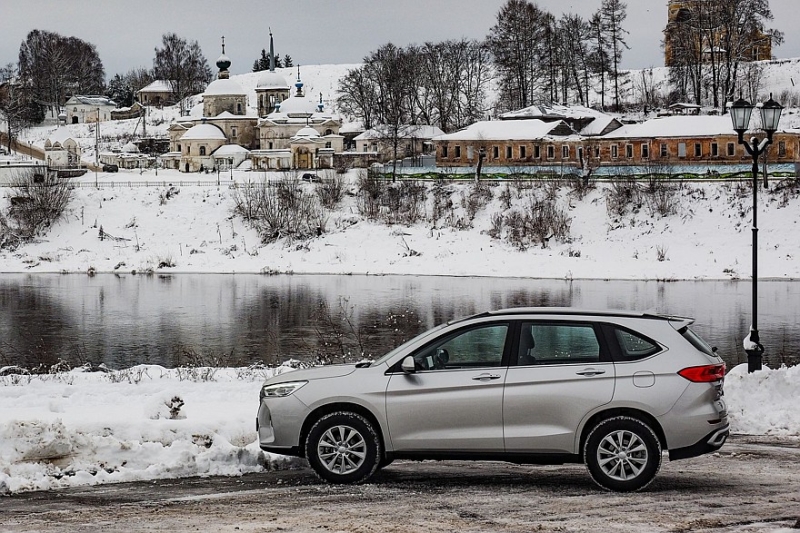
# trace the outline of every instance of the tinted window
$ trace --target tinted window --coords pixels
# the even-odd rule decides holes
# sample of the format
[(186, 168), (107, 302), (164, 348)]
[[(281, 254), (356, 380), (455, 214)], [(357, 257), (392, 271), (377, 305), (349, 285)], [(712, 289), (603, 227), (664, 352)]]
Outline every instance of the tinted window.
[(715, 355), (714, 351), (706, 342), (690, 329), (687, 327), (683, 327), (680, 331), (683, 337), (688, 341), (698, 350), (708, 355), (713, 356)]
[(656, 343), (636, 333), (618, 328), (614, 328), (614, 335), (620, 348), (622, 358), (626, 360), (633, 360), (645, 358), (657, 353), (662, 349)]
[(596, 335), (593, 326), (586, 324), (545, 324), (528, 322), (522, 324), (520, 336), (517, 364), (521, 366), (551, 364), (588, 363), (600, 361), (600, 346)]
[(423, 370), (435, 370), (482, 367), (497, 367), (501, 365), (505, 346), (508, 324), (493, 324), (462, 331), (430, 345), (413, 356), (419, 368)]

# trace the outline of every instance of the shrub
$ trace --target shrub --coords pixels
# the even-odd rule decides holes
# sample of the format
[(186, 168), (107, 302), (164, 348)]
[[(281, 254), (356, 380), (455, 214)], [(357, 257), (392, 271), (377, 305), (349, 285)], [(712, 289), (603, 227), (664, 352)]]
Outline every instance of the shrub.
[(234, 213), (241, 216), (257, 230), (263, 243), (273, 242), (281, 238), (302, 239), (320, 235), (324, 230), (325, 217), (315, 195), (304, 192), (296, 180), (286, 180), (273, 185), (265, 181), (234, 189)]
[(54, 179), (43, 179), (32, 171), (25, 171), (12, 178), (9, 197), (10, 199), (7, 214), (0, 213), (0, 248), (14, 248), (38, 235), (42, 234), (63, 216), (72, 194), (72, 188), (68, 180)]

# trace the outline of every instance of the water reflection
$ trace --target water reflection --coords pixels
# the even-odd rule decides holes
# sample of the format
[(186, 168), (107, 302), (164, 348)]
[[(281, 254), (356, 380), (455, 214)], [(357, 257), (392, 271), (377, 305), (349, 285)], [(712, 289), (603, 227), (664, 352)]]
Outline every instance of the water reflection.
[[(520, 306), (551, 306), (647, 310), (696, 317), (696, 331), (717, 347), (730, 366), (746, 360), (740, 342), (750, 325), (750, 284), (745, 282), (682, 282), (678, 283), (382, 276), (303, 276), (207, 275), (161, 276), (4, 275), (0, 280), (0, 364), (51, 365), (62, 358), (74, 364), (89, 361), (119, 368), (139, 363), (170, 365), (210, 362), (239, 366), (259, 362), (277, 364), (291, 357), (307, 361), (357, 359), (362, 352), (377, 357), (416, 333), (453, 318), (492, 309)], [(767, 349), (766, 363), (775, 365), (800, 362), (800, 338), (793, 333), (800, 320), (800, 282), (766, 282), (760, 285), (760, 330)]]

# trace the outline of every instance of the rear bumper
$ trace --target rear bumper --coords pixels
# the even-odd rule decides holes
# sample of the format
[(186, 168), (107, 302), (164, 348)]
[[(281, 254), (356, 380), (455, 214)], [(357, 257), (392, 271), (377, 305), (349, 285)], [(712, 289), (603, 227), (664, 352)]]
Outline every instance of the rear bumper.
[(725, 426), (713, 431), (705, 437), (696, 443), (690, 446), (671, 450), (669, 450), (669, 456), (670, 460), (684, 459), (698, 456), (713, 452), (721, 448), (727, 439), (730, 433), (730, 427), (726, 424)]

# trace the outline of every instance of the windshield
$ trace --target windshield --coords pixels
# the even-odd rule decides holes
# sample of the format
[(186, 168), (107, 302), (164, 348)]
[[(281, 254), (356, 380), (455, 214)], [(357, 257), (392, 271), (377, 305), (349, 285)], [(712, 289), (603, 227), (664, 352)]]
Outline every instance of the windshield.
[(385, 362), (407, 347), (428, 336), (442, 329), (449, 324), (445, 323), (424, 332), (407, 341), (389, 352), (369, 366), (376, 366)]

